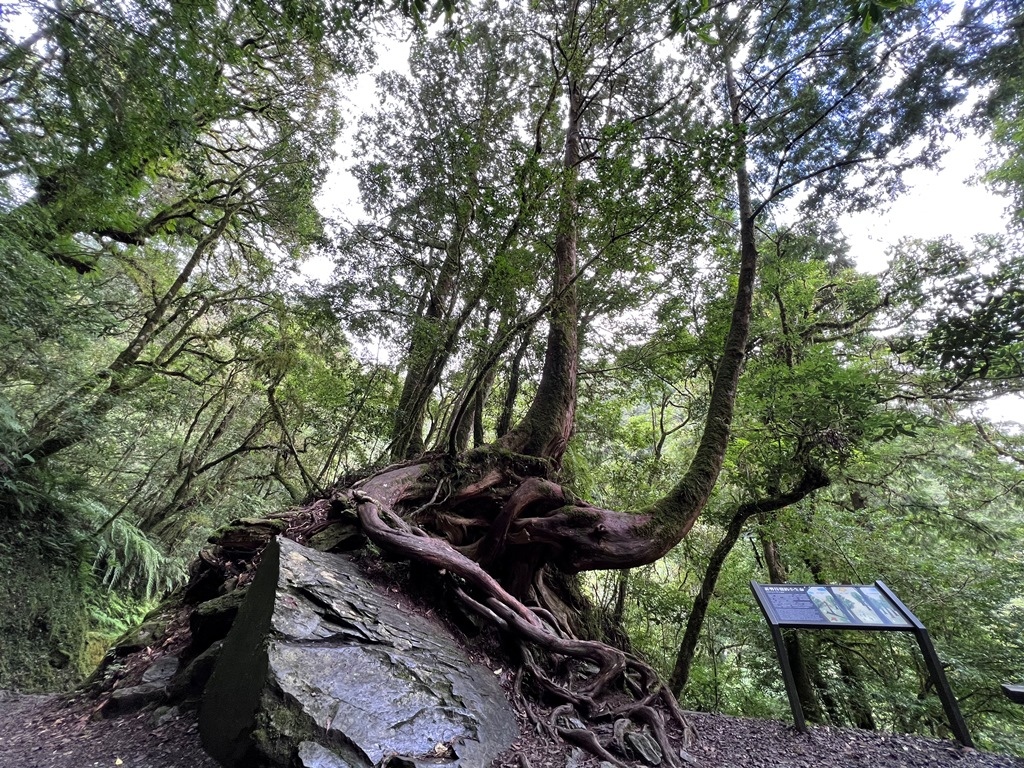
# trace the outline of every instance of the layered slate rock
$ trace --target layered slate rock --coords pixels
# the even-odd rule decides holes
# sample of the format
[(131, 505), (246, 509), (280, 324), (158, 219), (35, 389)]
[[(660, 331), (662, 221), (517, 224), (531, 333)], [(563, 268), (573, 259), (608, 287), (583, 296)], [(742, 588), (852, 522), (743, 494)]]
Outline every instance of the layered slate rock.
[(207, 751), (227, 766), (263, 764), (370, 768), (393, 756), (393, 765), (482, 768), (508, 747), (517, 735), (517, 726), (506, 699), (492, 672), (470, 660), (442, 627), (400, 608), (343, 557), (308, 549), (286, 539), (275, 539), (264, 552), (259, 570), (220, 653), (200, 708), (200, 732)]

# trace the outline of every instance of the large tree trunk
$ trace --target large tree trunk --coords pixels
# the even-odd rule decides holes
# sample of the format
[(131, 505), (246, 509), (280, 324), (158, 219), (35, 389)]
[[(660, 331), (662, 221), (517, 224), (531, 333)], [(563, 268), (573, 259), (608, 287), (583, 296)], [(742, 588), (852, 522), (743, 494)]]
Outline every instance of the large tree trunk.
[(572, 432), (575, 414), (579, 347), (579, 306), (575, 282), (577, 275), (577, 222), (580, 150), (580, 133), (584, 105), (579, 83), (571, 77), (567, 85), (569, 106), (562, 166), (562, 179), (554, 258), (555, 275), (544, 364), (540, 384), (529, 409), (519, 424), (499, 439), (497, 444), (499, 448), (517, 453), (549, 459), (555, 466), (559, 465)]
[[(735, 168), (740, 239), (740, 268), (730, 325), (715, 375), (704, 429), (690, 467), (669, 494), (635, 515), (605, 510), (577, 501), (560, 488), (547, 488), (531, 501), (548, 511), (557, 500), (566, 504), (559, 510), (518, 522), (513, 532), (520, 540), (549, 546), (551, 561), (567, 571), (628, 568), (651, 563), (663, 557), (688, 533), (709, 500), (723, 465), (750, 326), (757, 262), (754, 213), (742, 139)], [(552, 319), (542, 381), (530, 410), (519, 426), (497, 443), (497, 447), (552, 459), (559, 458), (569, 434), (574, 406), (565, 402), (569, 395), (575, 396), (576, 329), (561, 332), (565, 315), (555, 314)], [(743, 122), (739, 91), (730, 66), (726, 66), (726, 80), (730, 101), (730, 116), (738, 136), (742, 136)], [(563, 246), (555, 251), (564, 266), (575, 260), (575, 240), (560, 241)], [(532, 503), (526, 501), (516, 517)]]

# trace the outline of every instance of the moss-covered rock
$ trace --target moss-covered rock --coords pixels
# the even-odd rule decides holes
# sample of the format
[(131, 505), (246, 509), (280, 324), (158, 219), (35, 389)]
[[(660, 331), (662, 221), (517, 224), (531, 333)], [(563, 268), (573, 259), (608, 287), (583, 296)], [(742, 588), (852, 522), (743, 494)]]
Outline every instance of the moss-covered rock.
[(356, 525), (346, 521), (333, 523), (315, 534), (310, 538), (308, 543), (310, 547), (319, 551), (332, 553), (353, 551), (362, 547), (366, 544), (366, 539)]
[(189, 621), (192, 638), (189, 654), (197, 654), (203, 652), (215, 642), (226, 637), (244, 600), (246, 592), (246, 588), (240, 588), (200, 604), (191, 615)]
[(67, 690), (78, 684), (89, 671), (96, 654), (87, 641), (90, 629), (86, 590), (88, 579), (80, 553), (73, 550), (58, 553), (21, 534), (20, 538), (4, 527), (0, 531), (0, 679), (0, 687), (32, 692)]

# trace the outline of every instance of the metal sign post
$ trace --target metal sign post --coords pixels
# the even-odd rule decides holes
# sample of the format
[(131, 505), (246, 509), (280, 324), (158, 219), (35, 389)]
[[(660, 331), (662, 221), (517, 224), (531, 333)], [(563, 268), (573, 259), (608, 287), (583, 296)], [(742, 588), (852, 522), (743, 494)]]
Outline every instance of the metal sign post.
[(796, 728), (803, 732), (807, 730), (802, 706), (783, 640), (782, 629), (835, 629), (912, 632), (916, 638), (932, 680), (939, 694), (946, 715), (956, 739), (965, 746), (973, 746), (969, 733), (926, 628), (883, 582), (877, 581), (872, 585), (828, 585), (761, 584), (752, 580), (751, 588), (769, 627), (778, 657)]

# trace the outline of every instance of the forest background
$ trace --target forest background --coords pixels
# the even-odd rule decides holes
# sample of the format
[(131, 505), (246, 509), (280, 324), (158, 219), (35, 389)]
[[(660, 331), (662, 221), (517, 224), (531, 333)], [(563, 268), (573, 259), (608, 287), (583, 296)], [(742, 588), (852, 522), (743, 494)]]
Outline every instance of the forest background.
[[(747, 587), (749, 581), (888, 583), (929, 627), (978, 744), (1024, 755), (1024, 716), (999, 695), (999, 682), (1024, 680), (1024, 439), (1018, 427), (977, 416), (976, 406), (1024, 387), (1024, 262), (1019, 245), (1024, 184), (1021, 8), (1015, 3), (848, 3), (653, 4), (635, 0), (473, 4), (434, 24), (422, 2), (391, 8), (323, 2), (4, 3), (0, 17), (0, 611), (0, 687), (50, 691), (79, 683), (115, 639), (186, 578), (188, 562), (218, 526), (297, 505), (369, 469), (434, 451), (456, 453), (506, 435), (525, 415), (541, 378), (550, 308), (566, 290), (545, 268), (565, 221), (566, 127), (579, 123), (573, 219), (580, 266), (568, 279), (579, 299), (578, 395), (572, 436), (560, 460), (559, 483), (606, 509), (637, 509), (653, 503), (692, 460), (707, 416), (738, 280), (743, 205), (733, 177), (745, 176), (759, 266), (743, 369), (721, 474), (703, 513), (679, 545), (653, 565), (584, 575), (590, 597), (670, 683), (686, 708), (786, 719), (788, 710), (770, 640)], [(790, 639), (810, 720), (946, 736), (945, 717), (911, 641), (888, 635), (806, 633)], [(836, 221), (853, 211), (881, 211), (899, 194), (904, 171), (939, 165), (949, 140), (976, 131), (986, 138), (985, 181), (1006, 196), (1007, 228), (964, 245), (949, 239), (898, 242), (879, 275), (857, 271)], [(341, 117), (352, 78), (373, 68), (376, 38), (397, 32), (411, 40), (409, 66), (376, 75), (380, 105), (346, 127)], [(360, 221), (331, 220), (315, 204), (344, 132), (364, 211)], [(332, 280), (304, 283), (300, 265), (314, 256), (334, 263)]]

